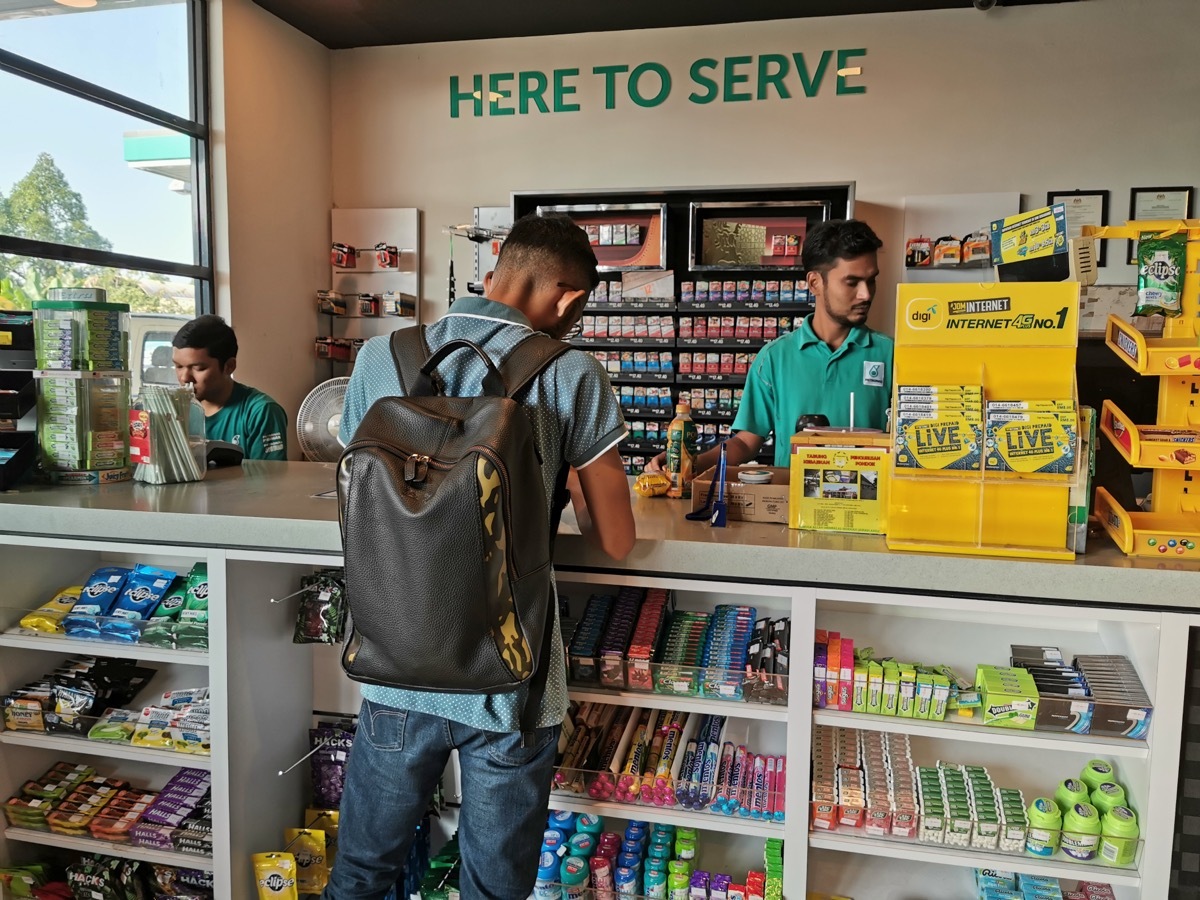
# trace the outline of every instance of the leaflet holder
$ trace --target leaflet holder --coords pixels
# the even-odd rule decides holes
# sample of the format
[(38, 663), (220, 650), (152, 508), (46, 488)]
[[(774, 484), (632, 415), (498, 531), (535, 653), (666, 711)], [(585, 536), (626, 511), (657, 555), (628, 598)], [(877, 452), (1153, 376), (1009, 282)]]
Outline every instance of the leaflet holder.
[(1148, 233), (1164, 237), (1185, 232), (1188, 237), (1180, 316), (1165, 318), (1162, 338), (1149, 338), (1118, 316), (1109, 316), (1105, 342), (1135, 373), (1160, 377), (1157, 422), (1139, 426), (1113, 402), (1105, 400), (1098, 428), (1132, 466), (1153, 469), (1151, 511), (1126, 511), (1103, 487), (1097, 488), (1095, 506), (1102, 525), (1124, 553), (1134, 556), (1200, 558), (1200, 339), (1200, 219), (1181, 220), (1131, 221), (1122, 226), (1084, 226), (1084, 235), (1102, 239), (1137, 239)]
[[(899, 285), (895, 337), (893, 410), (898, 410), (899, 385), (981, 385), (984, 400), (1077, 400), (1075, 368), (1079, 307), (1079, 283), (955, 284), (909, 284)], [(888, 505), (887, 542), (890, 549), (927, 552), (1069, 560), (1075, 555), (1068, 537), (1069, 493), (1074, 474), (1029, 474), (988, 470), (985, 447), (980, 447), (978, 468), (962, 470), (933, 470), (893, 465)]]

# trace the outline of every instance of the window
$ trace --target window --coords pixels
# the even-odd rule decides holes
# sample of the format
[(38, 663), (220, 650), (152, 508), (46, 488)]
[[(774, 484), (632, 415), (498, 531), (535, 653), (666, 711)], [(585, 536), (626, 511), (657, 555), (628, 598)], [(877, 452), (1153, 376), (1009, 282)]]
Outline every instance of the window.
[(190, 316), (212, 309), (211, 202), (208, 167), (206, 5), (202, 0), (92, 0), (91, 8), (73, 9), (52, 0), (5, 0), (0, 3), (0, 120), (8, 124), (0, 148), (0, 308), (25, 308), (52, 287), (106, 286), (111, 299), (130, 303), (133, 312)]

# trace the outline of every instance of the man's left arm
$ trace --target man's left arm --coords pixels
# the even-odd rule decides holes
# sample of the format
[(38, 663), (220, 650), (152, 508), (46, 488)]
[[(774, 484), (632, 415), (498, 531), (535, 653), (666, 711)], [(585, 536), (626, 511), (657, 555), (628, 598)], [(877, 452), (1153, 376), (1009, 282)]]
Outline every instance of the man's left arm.
[(279, 404), (272, 400), (264, 405), (256, 419), (254, 432), (246, 437), (246, 458), (279, 461), (287, 461), (287, 415)]

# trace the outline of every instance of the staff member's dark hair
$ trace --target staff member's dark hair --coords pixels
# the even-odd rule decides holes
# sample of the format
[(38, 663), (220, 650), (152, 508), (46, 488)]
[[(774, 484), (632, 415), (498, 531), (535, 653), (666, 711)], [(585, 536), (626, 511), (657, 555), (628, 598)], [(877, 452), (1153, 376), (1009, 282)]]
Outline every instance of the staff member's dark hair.
[(214, 315), (202, 315), (182, 326), (173, 339), (172, 346), (178, 349), (203, 349), (224, 367), (228, 360), (238, 355), (238, 344), (234, 331), (221, 316)]
[(596, 257), (584, 230), (570, 218), (561, 214), (528, 214), (517, 221), (504, 241), (496, 264), (495, 277), (500, 278), (520, 272), (538, 279), (559, 279), (559, 272), (573, 280), (572, 285), (579, 289), (593, 290), (599, 282)]
[(858, 220), (832, 220), (817, 224), (808, 230), (802, 249), (802, 263), (806, 272), (818, 272), (824, 278), (839, 260), (851, 260), (879, 250), (882, 246), (882, 242), (868, 225)]

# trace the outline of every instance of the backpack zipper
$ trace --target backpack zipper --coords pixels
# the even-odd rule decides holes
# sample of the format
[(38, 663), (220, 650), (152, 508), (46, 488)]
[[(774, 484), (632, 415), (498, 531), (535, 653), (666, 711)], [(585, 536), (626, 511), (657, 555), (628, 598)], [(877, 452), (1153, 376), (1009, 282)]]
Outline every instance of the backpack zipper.
[(428, 469), (433, 462), (430, 456), (417, 454), (408, 455), (405, 465), (405, 469), (404, 480), (408, 483), (423, 483), (427, 475)]

